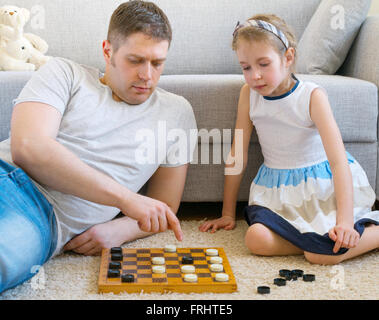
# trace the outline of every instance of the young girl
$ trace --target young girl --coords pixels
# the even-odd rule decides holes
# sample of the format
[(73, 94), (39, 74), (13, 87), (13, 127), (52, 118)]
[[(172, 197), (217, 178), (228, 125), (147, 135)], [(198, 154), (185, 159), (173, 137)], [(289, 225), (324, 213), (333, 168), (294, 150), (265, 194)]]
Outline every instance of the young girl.
[(198, 229), (213, 232), (220, 228), (229, 230), (235, 227), (235, 212), (238, 191), (246, 164), (251, 133), (255, 127), (263, 153), (264, 161), (251, 185), (248, 205), (243, 212), (249, 225), (244, 241), (252, 253), (260, 255), (278, 255), (303, 254), (309, 262), (321, 264), (334, 264), (359, 255), (379, 247), (379, 211), (371, 211), (375, 199), (375, 195), (361, 166), (344, 148), (343, 142), (324, 89), (314, 83), (300, 81), (294, 75), (296, 44), (293, 35), (283, 20), (273, 15), (259, 15), (251, 18), (243, 24), (238, 23), (233, 35), (233, 48), (236, 52), (241, 65), (246, 83), (241, 89), (235, 128), (243, 130), (243, 153), (235, 150), (235, 140), (230, 151), (236, 162), (226, 164), (226, 170), (243, 159), (243, 171), (236, 175), (225, 175), (222, 217), (202, 224)]

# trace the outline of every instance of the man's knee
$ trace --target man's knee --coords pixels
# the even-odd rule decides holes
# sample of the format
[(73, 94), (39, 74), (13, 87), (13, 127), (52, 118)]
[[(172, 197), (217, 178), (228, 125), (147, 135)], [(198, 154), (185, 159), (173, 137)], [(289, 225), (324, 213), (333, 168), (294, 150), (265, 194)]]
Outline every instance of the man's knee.
[(309, 252), (304, 252), (304, 255), (307, 261), (313, 264), (328, 265), (334, 265), (339, 263), (343, 261), (343, 255), (329, 255), (317, 254)]
[(260, 255), (272, 255), (272, 249), (271, 251), (273, 239), (271, 230), (266, 227), (262, 224), (256, 223), (249, 227), (246, 233), (245, 238), (245, 243), (247, 247), (253, 254)]
[(31, 278), (35, 273), (34, 269), (41, 264), (42, 249), (41, 242), (41, 236), (37, 230), (28, 219), (15, 213), (9, 213), (7, 216), (3, 215), (0, 220), (0, 233), (2, 237), (2, 241), (0, 241), (0, 292), (15, 286)]

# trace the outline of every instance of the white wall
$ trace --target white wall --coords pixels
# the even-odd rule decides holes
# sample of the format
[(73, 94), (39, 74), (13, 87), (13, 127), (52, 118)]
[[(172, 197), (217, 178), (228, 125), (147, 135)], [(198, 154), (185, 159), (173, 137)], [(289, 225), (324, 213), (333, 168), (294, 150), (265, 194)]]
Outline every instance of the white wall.
[(369, 11), (369, 15), (379, 15), (379, 0), (372, 0), (372, 3)]

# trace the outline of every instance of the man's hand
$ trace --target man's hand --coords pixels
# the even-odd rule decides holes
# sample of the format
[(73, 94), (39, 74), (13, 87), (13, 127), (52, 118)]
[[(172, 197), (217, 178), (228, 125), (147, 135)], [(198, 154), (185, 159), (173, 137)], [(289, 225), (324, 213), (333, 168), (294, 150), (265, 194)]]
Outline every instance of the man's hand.
[(235, 220), (233, 217), (227, 216), (222, 216), (221, 218), (205, 222), (201, 225), (200, 224), (199, 230), (203, 232), (205, 232), (209, 230), (212, 230), (209, 232), (213, 233), (217, 231), (218, 229), (222, 228), (226, 230), (230, 230), (234, 229), (235, 225)]
[(149, 232), (163, 232), (168, 229), (172, 229), (178, 241), (182, 241), (183, 237), (183, 233), (178, 219), (168, 205), (161, 201), (145, 196), (136, 193), (132, 193), (125, 204), (120, 207), (121, 211), (127, 216), (138, 221), (138, 225), (142, 231)]
[(360, 235), (359, 234), (352, 226), (343, 224), (337, 224), (336, 226), (329, 230), (329, 238), (335, 242), (335, 245), (332, 252), (337, 253), (341, 247), (344, 248), (355, 248), (358, 243), (360, 239)]

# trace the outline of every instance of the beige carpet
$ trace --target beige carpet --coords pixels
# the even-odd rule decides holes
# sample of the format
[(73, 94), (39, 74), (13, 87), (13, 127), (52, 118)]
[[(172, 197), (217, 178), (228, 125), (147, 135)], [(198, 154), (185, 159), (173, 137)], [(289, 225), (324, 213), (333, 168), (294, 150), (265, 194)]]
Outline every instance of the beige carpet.
[[(199, 220), (182, 221), (182, 228), (184, 232), (184, 239), (182, 243), (177, 243), (172, 232), (159, 234), (127, 244), (126, 247), (161, 247), (169, 243), (184, 247), (207, 247), (218, 246), (224, 248), (237, 280), (238, 291), (230, 294), (216, 294), (212, 293), (196, 294), (180, 294), (176, 293), (160, 294), (97, 294), (97, 281), (100, 257), (87, 257), (74, 254), (63, 254), (49, 261), (43, 268), (43, 280), (33, 278), (25, 283), (0, 295), (0, 299), (97, 299), (164, 300), (168, 299), (183, 300), (215, 300), (222, 299), (226, 300), (283, 299), (327, 299), (342, 300), (349, 299), (356, 300), (379, 299), (379, 249), (341, 264), (337, 267), (313, 265), (307, 262), (303, 256), (279, 257), (262, 257), (251, 255), (244, 246), (243, 237), (248, 225), (242, 220), (237, 220), (237, 227), (232, 231), (219, 231), (215, 234), (203, 233), (198, 231)], [(279, 269), (301, 269), (308, 273), (316, 274), (316, 282), (305, 282), (301, 280), (288, 282), (284, 288), (273, 285), (273, 279), (278, 276)], [(256, 286), (267, 285), (271, 287), (271, 293), (267, 295), (256, 294)]]

